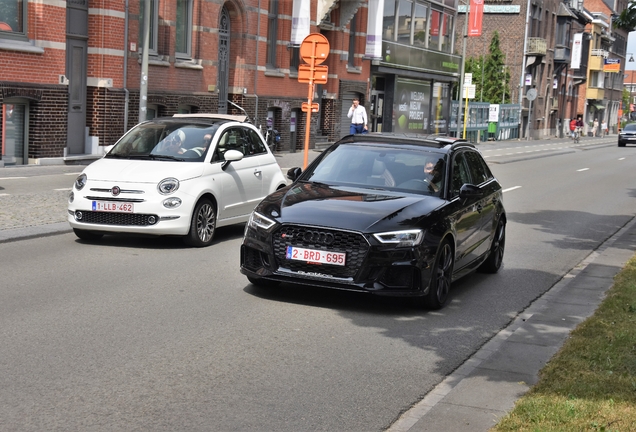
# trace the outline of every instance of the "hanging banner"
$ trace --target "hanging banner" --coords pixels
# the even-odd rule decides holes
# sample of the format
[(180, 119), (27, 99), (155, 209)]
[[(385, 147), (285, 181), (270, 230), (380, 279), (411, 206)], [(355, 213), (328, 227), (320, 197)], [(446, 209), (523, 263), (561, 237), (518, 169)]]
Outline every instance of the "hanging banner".
[(582, 43), (583, 33), (576, 33), (573, 38), (573, 44), (571, 54), (571, 61), (570, 68), (576, 70), (580, 69), (580, 65), (582, 53)]
[(481, 36), (482, 32), (482, 23), (484, 7), (484, 0), (470, 0), (469, 19), (468, 32), (468, 36)]
[(310, 0), (293, 0), (292, 21), (291, 37), (290, 40), (291, 44), (298, 47), (310, 33)]
[(431, 10), (431, 25), (430, 32), (431, 36), (439, 36), (440, 33), (439, 30), (441, 20), (440, 19), (441, 13), (435, 10)]
[(370, 58), (378, 59), (382, 58), (382, 35), (383, 27), (382, 29), (384, 10), (384, 0), (369, 0), (368, 7), (367, 34), (366, 40), (365, 57)]

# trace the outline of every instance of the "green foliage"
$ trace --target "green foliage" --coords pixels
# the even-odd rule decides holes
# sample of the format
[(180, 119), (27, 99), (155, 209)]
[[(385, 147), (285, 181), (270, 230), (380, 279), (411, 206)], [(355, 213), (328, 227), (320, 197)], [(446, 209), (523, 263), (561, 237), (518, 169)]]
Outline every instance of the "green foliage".
[(621, 12), (621, 13), (613, 22), (613, 26), (620, 28), (627, 31), (632, 31), (636, 30), (636, 0), (631, 0), (628, 4), (627, 8)]
[(476, 97), (478, 100), (495, 104), (506, 103), (510, 103), (511, 99), (510, 84), (510, 73), (509, 69), (505, 64), (505, 55), (501, 49), (499, 35), (497, 31), (495, 31), (489, 46), (489, 53), (484, 57), (470, 58), (466, 59), (465, 68), (465, 73), (473, 73), (472, 82), (476, 87)]

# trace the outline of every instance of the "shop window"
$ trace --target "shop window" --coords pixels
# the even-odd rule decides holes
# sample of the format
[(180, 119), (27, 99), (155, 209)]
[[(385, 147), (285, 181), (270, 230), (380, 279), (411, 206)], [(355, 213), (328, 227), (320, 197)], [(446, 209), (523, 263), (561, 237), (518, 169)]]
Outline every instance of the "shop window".
[(277, 57), (278, 23), (278, 0), (270, 0), (270, 8), (268, 12), (268, 30), (267, 53), (266, 67), (270, 69), (277, 69)]
[(191, 45), (192, 23), (192, 0), (177, 0), (176, 32), (176, 57), (191, 59)]
[[(158, 17), (158, 0), (150, 0), (149, 45), (149, 55), (157, 55), (158, 51), (157, 47)], [(144, 9), (145, 1), (140, 1), (139, 30), (139, 49), (143, 49), (143, 44), (144, 18), (145, 14)]]
[(28, 163), (28, 152), (26, 139), (28, 126), (27, 122), (28, 116), (28, 103), (11, 102), (2, 104), (2, 133), (1, 137), (2, 161), (4, 165), (20, 165)]

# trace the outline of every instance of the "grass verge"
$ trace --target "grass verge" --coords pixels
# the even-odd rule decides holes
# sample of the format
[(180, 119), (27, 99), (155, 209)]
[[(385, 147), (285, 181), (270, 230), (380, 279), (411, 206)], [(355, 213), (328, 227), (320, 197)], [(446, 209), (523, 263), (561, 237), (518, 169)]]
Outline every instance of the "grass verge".
[(636, 255), (615, 278), (613, 287), (608, 291), (607, 296), (594, 314), (575, 329), (562, 348), (540, 372), (538, 383), (516, 403), (515, 408), (494, 427), (491, 431), (557, 431), (561, 432), (576, 431), (636, 431)]

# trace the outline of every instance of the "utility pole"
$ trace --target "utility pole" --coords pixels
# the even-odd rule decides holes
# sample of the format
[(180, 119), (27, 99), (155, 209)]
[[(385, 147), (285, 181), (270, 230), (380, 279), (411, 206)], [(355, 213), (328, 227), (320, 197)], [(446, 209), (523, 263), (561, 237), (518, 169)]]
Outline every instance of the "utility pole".
[(461, 71), (459, 79), (458, 109), (457, 122), (457, 138), (461, 138), (462, 124), (462, 99), (464, 91), (465, 58), (466, 56), (466, 48), (468, 33), (468, 23), (469, 15), (468, 10), (469, 4), (467, 1), (466, 3), (467, 10), (466, 8), (463, 36), (462, 60), (461, 67)]

